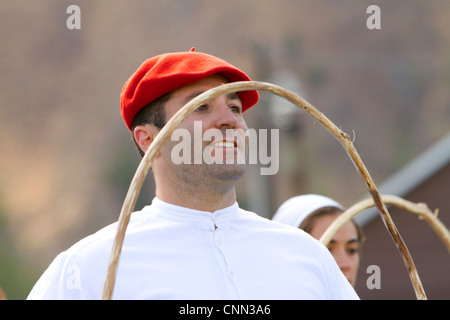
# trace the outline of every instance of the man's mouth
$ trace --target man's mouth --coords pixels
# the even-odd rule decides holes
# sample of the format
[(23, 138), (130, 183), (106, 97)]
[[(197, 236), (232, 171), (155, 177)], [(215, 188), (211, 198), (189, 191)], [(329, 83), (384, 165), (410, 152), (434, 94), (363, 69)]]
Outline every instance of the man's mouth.
[(219, 142), (214, 142), (212, 145), (212, 147), (217, 148), (221, 147), (224, 148), (232, 148), (236, 147), (236, 143), (233, 141), (217, 141)]

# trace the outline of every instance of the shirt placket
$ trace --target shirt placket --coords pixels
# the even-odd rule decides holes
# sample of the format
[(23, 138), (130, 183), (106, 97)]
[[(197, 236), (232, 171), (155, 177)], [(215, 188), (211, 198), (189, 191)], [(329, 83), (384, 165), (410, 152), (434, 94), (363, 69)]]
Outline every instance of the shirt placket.
[(232, 298), (239, 299), (238, 285), (236, 281), (236, 267), (233, 262), (232, 255), (232, 251), (229, 245), (228, 240), (229, 227), (226, 222), (221, 219), (220, 215), (212, 214), (212, 220), (214, 224), (214, 244), (218, 254), (223, 262), (223, 269), (224, 281), (226, 282), (228, 290), (233, 296)]

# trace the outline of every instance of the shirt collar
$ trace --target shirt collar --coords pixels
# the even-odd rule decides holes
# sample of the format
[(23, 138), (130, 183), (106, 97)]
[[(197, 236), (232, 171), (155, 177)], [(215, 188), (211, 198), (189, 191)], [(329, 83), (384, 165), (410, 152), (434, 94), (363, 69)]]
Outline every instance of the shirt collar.
[(201, 221), (214, 222), (227, 220), (237, 214), (239, 210), (239, 206), (237, 202), (235, 202), (230, 206), (213, 212), (197, 210), (184, 207), (168, 203), (159, 199), (160, 198), (155, 197), (152, 202), (152, 205), (144, 208), (143, 211), (152, 210), (156, 215), (164, 217), (175, 220), (184, 221)]

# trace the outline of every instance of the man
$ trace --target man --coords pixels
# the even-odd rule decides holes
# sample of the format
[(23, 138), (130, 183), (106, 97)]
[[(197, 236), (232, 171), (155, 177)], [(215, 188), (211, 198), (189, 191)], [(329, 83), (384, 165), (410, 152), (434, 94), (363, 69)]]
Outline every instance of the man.
[[(174, 141), (167, 141), (151, 164), (156, 186), (156, 196), (150, 205), (132, 214), (124, 241), (115, 284), (113, 299), (357, 299), (355, 292), (338, 268), (333, 258), (325, 247), (304, 232), (280, 223), (272, 222), (253, 213), (240, 209), (236, 201), (235, 185), (245, 168), (245, 164), (238, 160), (245, 151), (235, 141), (224, 134), (222, 139), (212, 139), (193, 146), (194, 150), (207, 151), (215, 161), (209, 162), (175, 164), (173, 160)], [(220, 58), (192, 51), (164, 54), (145, 61), (125, 84), (121, 97), (122, 115), (142, 155), (146, 151), (163, 125), (184, 105), (195, 96), (224, 83), (251, 80), (245, 73)], [(56, 258), (32, 290), (28, 299), (100, 299), (110, 254), (117, 227), (115, 223), (82, 240)], [(197, 109), (180, 124), (179, 129), (192, 133), (200, 122), (203, 133), (213, 130), (221, 132), (232, 131), (243, 131), (247, 128), (242, 113), (259, 101), (256, 90), (218, 96)]]

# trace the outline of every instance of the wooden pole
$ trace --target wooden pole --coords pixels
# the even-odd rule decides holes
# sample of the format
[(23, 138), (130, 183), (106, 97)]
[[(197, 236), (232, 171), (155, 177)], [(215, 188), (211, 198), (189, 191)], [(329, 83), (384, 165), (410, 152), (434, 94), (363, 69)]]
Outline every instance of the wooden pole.
[[(394, 195), (380, 195), (384, 203), (389, 205), (393, 205), (417, 215), (421, 219), (426, 221), (436, 233), (446, 247), (450, 254), (450, 232), (438, 218), (438, 212), (437, 208), (433, 213), (425, 203), (415, 203)], [(355, 216), (361, 212), (375, 205), (372, 198), (368, 198), (355, 204), (343, 212), (327, 229), (321, 237), (320, 240), (324, 245), (328, 245), (334, 235), (345, 223), (349, 221)]]

